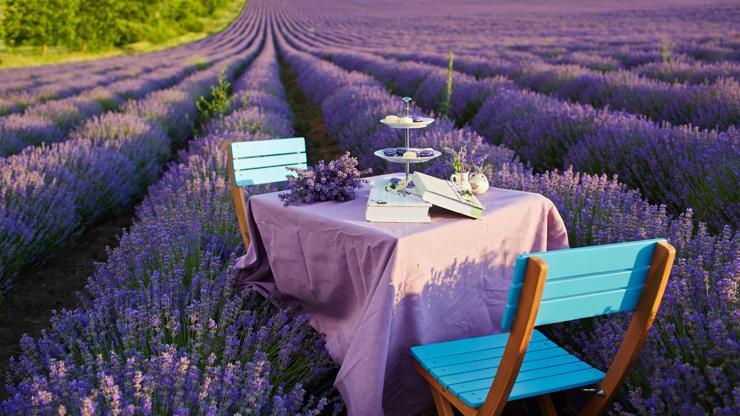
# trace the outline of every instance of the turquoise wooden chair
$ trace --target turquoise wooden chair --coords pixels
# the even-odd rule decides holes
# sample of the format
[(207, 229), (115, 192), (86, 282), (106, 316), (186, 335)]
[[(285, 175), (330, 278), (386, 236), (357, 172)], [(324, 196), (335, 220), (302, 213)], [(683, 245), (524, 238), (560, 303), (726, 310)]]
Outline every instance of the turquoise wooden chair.
[[(543, 415), (556, 415), (556, 410), (548, 393), (583, 387), (594, 395), (579, 414), (596, 415), (603, 411), (611, 401), (642, 348), (661, 301), (675, 256), (675, 249), (664, 240), (658, 239), (527, 254), (517, 257), (502, 324), (507, 333), (413, 347), (411, 351), (416, 369), (430, 385), (439, 416), (453, 416), (452, 404), (465, 415), (500, 415), (508, 401), (535, 397)], [(536, 326), (587, 318), (622, 311), (634, 311), (628, 330), (606, 374), (582, 361), (557, 345), (537, 330)]]
[(231, 187), (239, 225), (245, 248), (249, 250), (249, 238), (244, 187), (286, 181), (290, 172), (287, 168), (291, 167), (306, 169), (307, 165), (306, 145), (303, 137), (254, 141), (234, 142), (229, 144), (227, 152)]

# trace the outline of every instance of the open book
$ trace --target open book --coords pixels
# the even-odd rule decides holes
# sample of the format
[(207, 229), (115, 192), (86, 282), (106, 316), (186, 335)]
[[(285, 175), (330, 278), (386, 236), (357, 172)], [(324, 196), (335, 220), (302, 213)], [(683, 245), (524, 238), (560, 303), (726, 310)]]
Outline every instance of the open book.
[(368, 201), (366, 212), (366, 220), (370, 222), (426, 223), (431, 221), (429, 214), (429, 209), (432, 205), (426, 202), (416, 195), (412, 193), (406, 192), (402, 193), (390, 192), (385, 189), (387, 181), (381, 180), (377, 180), (372, 185)]
[(425, 201), (437, 206), (474, 218), (480, 218), (485, 207), (470, 193), (464, 191), (452, 182), (440, 179), (418, 172), (414, 172), (413, 177), (413, 182), (415, 186), (415, 192)]

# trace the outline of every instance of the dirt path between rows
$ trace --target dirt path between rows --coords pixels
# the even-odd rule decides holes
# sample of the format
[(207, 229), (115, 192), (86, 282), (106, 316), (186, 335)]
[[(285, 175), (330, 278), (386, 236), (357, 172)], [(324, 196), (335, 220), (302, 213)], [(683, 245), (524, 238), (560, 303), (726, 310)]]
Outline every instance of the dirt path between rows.
[(338, 158), (344, 153), (331, 136), (327, 133), (320, 108), (314, 106), (311, 102), (302, 92), (297, 83), (295, 71), (283, 59), (279, 60), (281, 72), (281, 81), (286, 91), (286, 100), (293, 114), (293, 124), (296, 136), (305, 137), (307, 142), (307, 156), (310, 164), (314, 164), (321, 160), (330, 161)]
[(118, 240), (124, 229), (132, 224), (134, 216), (133, 204), (132, 206), (115, 214), (89, 229), (78, 238), (67, 243), (42, 265), (33, 267), (23, 272), (15, 278), (13, 287), (0, 304), (0, 402), (6, 397), (5, 382), (9, 358), (20, 354), (19, 339), (24, 334), (38, 336), (43, 328), (49, 328), (49, 321), (53, 310), (70, 309), (78, 306), (79, 300), (76, 293), (84, 290), (87, 279), (94, 271), (96, 262), (104, 262), (108, 257), (106, 248), (117, 246)]

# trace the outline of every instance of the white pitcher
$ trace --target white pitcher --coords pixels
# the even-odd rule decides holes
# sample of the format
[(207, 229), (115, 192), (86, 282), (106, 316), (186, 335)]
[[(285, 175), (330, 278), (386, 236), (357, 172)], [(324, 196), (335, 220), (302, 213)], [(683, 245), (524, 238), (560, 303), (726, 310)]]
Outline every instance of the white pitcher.
[(471, 185), (469, 181), (469, 172), (465, 172), (461, 173), (456, 173), (451, 176), (450, 180), (457, 185), (464, 191), (472, 192)]

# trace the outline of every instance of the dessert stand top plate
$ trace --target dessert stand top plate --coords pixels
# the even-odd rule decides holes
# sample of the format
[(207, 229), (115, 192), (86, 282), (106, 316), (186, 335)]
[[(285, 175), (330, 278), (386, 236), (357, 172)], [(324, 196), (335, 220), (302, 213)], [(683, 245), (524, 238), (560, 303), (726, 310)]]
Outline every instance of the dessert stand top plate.
[(431, 118), (422, 117), (422, 122), (406, 123), (391, 123), (387, 122), (383, 119), (380, 120), (381, 123), (391, 128), (398, 129), (417, 129), (426, 127), (435, 121), (435, 119)]

